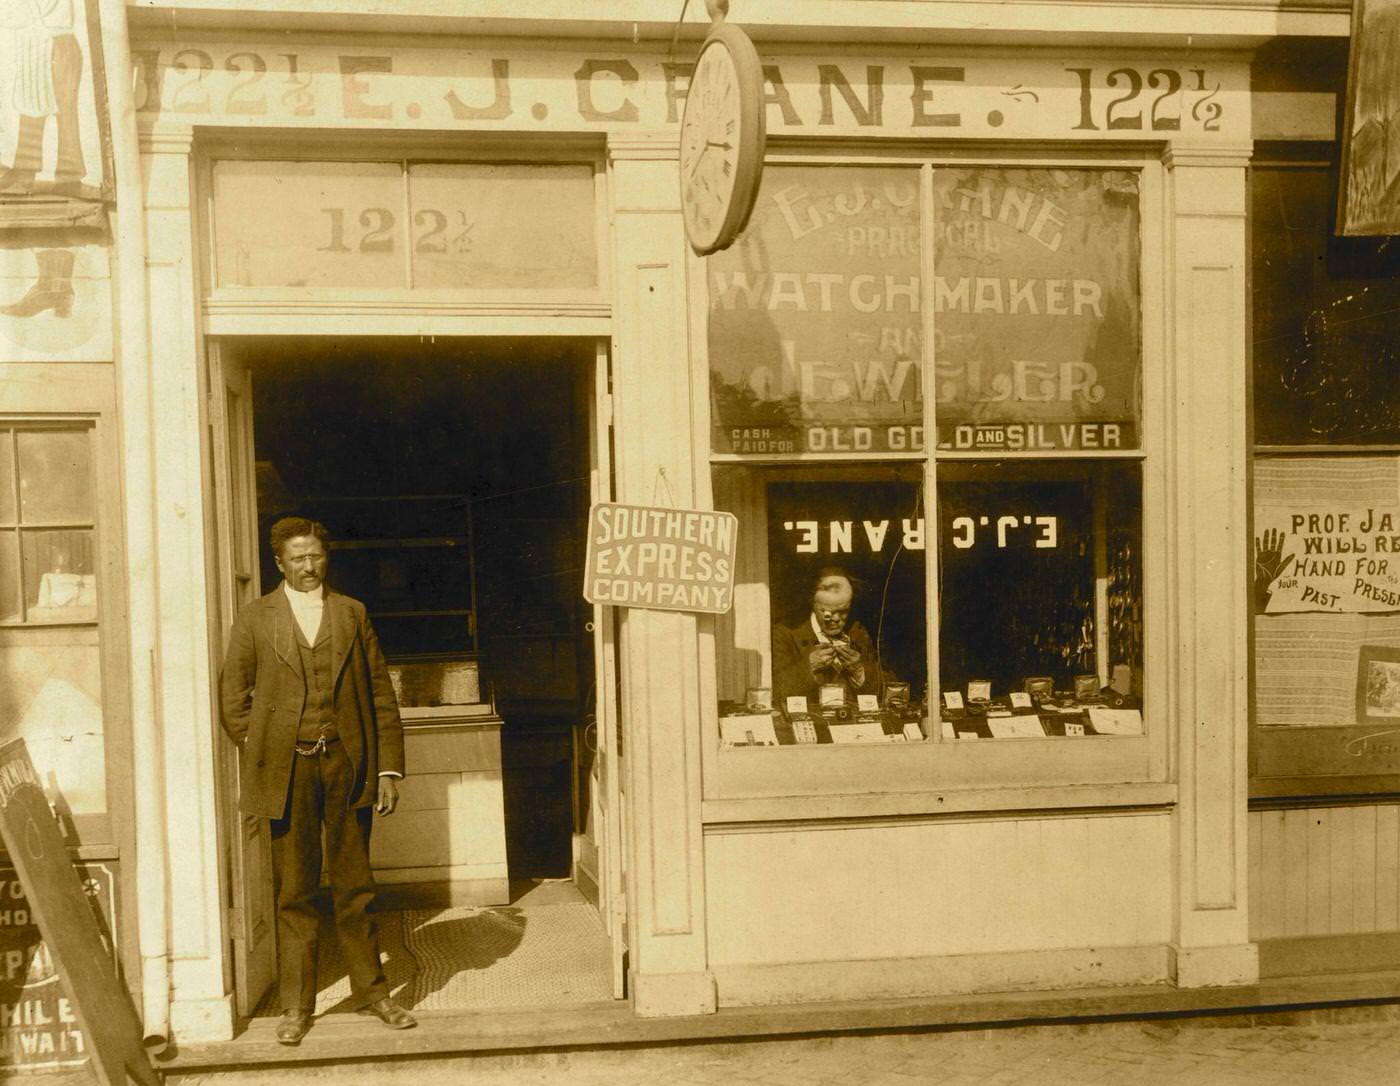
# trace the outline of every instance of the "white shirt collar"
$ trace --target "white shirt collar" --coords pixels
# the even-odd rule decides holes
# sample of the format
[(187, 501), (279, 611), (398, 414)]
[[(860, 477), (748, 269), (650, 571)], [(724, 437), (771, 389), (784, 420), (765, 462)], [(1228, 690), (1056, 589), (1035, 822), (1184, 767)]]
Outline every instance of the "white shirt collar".
[(289, 582), (284, 580), (283, 586), (289, 600), (293, 606), (312, 608), (323, 605), (325, 584), (318, 585), (314, 590), (306, 592), (294, 589)]

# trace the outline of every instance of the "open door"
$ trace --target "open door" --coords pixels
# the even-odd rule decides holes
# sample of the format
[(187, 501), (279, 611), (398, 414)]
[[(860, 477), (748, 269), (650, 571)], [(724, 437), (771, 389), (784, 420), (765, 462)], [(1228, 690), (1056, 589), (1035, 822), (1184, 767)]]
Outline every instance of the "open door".
[[(591, 717), (584, 728), (583, 743), (588, 761), (580, 832), (575, 840), (573, 882), (595, 901), (610, 944), (612, 994), (617, 1000), (625, 997), (626, 907), (623, 862), (622, 764), (618, 722), (619, 693), (616, 660), (615, 617), (612, 607), (592, 606), (593, 667)], [(596, 502), (611, 500), (612, 491), (610, 360), (605, 344), (598, 344), (590, 428), (590, 500)]]
[[(250, 370), (215, 343), (210, 345), (209, 417), (216, 518), (217, 593), (223, 636), (218, 647), (222, 658), (231, 624), (238, 611), (259, 594), (258, 529), (253, 431), (252, 377)], [(231, 871), (229, 925), (234, 944), (236, 998), (239, 1015), (249, 1017), (276, 978), (276, 930), (270, 859), (270, 839), (267, 819), (243, 815), (238, 808), (238, 762), (236, 747), (221, 735), (219, 747)]]

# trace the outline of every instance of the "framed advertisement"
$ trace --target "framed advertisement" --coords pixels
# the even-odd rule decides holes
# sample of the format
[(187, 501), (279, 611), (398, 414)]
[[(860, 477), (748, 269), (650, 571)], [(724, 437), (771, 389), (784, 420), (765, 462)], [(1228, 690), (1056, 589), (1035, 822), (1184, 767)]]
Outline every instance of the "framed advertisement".
[(1354, 0), (1343, 138), (1341, 182), (1338, 199), (1337, 233), (1343, 236), (1400, 234), (1400, 150), (1388, 135), (1400, 115), (1400, 0)]
[(1363, 645), (1359, 651), (1356, 688), (1356, 722), (1361, 725), (1400, 728), (1400, 647)]

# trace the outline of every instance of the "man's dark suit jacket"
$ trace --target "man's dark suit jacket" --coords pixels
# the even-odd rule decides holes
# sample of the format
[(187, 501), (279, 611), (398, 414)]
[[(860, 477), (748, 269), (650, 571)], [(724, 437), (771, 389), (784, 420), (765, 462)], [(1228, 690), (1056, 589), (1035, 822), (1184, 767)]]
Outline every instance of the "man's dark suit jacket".
[[(815, 679), (810, 669), (809, 655), (820, 643), (809, 619), (795, 627), (774, 626), (772, 635), (773, 657), (773, 693), (776, 706), (783, 707), (785, 697), (799, 695), (807, 697), (809, 708), (816, 711), (819, 684), (844, 681), (834, 670), (824, 669)], [(859, 653), (865, 672), (863, 685), (846, 684), (850, 693), (879, 693), (880, 671), (870, 636), (861, 623), (853, 620), (846, 630), (851, 644)]]
[[(243, 812), (277, 819), (285, 815), (297, 730), (306, 702), (306, 682), (294, 632), (295, 617), (282, 585), (245, 607), (235, 621), (220, 680), (222, 725), (240, 748), (240, 801)], [(325, 619), (331, 626), (334, 725), (355, 773), (351, 807), (366, 807), (376, 802), (380, 772), (404, 773), (403, 729), (387, 667), (362, 602), (325, 589)]]

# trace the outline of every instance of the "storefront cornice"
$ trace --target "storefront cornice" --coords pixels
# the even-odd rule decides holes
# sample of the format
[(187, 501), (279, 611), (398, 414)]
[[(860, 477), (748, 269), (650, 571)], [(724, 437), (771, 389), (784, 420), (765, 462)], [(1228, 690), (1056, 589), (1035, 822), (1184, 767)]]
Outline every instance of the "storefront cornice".
[[(1018, 44), (1214, 48), (1247, 48), (1278, 37), (1346, 37), (1349, 33), (1351, 4), (1346, 0), (1308, 0), (1297, 5), (1274, 0), (1219, 2), (1141, 0), (998, 3), (984, 0), (834, 0), (818, 5), (806, 0), (764, 0), (763, 4), (735, 5), (732, 15), (758, 43), (789, 43), (845, 50), (857, 44), (1005, 44), (1009, 33), (1017, 36)], [(612, 0), (583, 6), (555, 0), (538, 0), (525, 12), (514, 0), (480, 0), (469, 15), (449, 0), (129, 0), (131, 20), (138, 28), (167, 30), (264, 29), (351, 33), (387, 33), (534, 38), (616, 43), (620, 48), (671, 43), (680, 6), (672, 0)], [(692, 5), (678, 37), (688, 49), (702, 37), (707, 27), (701, 5)]]

